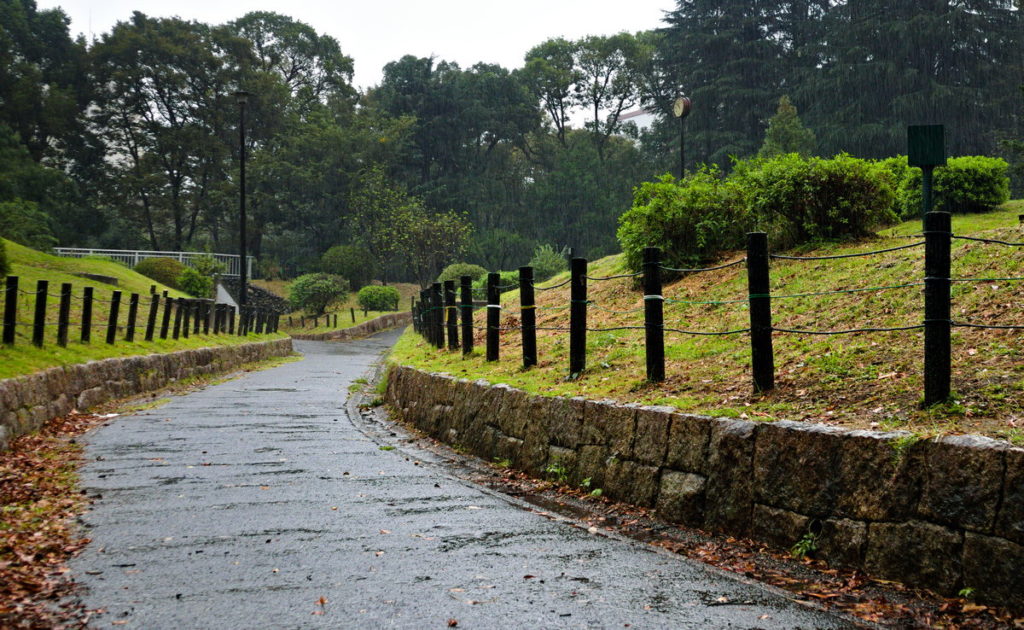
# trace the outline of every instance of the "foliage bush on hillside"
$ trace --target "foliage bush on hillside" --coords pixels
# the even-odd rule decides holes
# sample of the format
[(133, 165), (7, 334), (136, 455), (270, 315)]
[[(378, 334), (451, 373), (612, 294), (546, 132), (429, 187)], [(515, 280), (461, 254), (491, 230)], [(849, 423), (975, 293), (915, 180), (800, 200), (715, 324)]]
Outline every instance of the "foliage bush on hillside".
[(774, 249), (788, 248), (803, 243), (869, 235), (876, 226), (894, 222), (898, 219), (892, 209), (895, 199), (891, 173), (879, 164), (842, 154), (831, 159), (811, 158), (805, 160), (794, 153), (764, 160), (752, 160), (738, 163), (732, 177), (743, 190), (746, 206), (754, 221), (754, 227), (768, 233), (770, 246)]
[(5, 276), (9, 273), (10, 269), (6, 253), (5, 241), (0, 240), (0, 276)]
[(324, 313), (328, 305), (333, 302), (343, 300), (348, 294), (348, 285), (346, 280), (339, 276), (322, 273), (314, 273), (300, 276), (293, 281), (290, 287), (290, 296), (289, 300), (293, 308), (297, 310), (303, 310), (310, 315), (318, 316)]
[(163, 257), (147, 258), (140, 261), (134, 268), (136, 272), (172, 288), (181, 289), (178, 283), (178, 279), (186, 267), (181, 263), (174, 259)]
[(0, 202), (0, 236), (37, 250), (47, 250), (57, 244), (57, 240), (52, 233), (47, 215), (40, 210), (37, 203), (20, 199), (15, 199), (11, 201)]
[(542, 282), (556, 275), (569, 269), (568, 258), (568, 248), (564, 247), (560, 250), (556, 250), (552, 245), (544, 244), (536, 247), (529, 264), (533, 269), (535, 282)]
[(358, 304), (362, 309), (376, 311), (397, 311), (400, 297), (398, 290), (391, 286), (372, 286), (364, 286), (357, 294)]
[(369, 284), (375, 275), (376, 269), (371, 253), (364, 247), (356, 245), (340, 245), (329, 248), (321, 258), (321, 268), (323, 272), (340, 276), (348, 280), (351, 289), (356, 290)]
[(737, 185), (721, 177), (716, 168), (701, 170), (678, 183), (672, 175), (664, 175), (657, 181), (643, 183), (634, 190), (634, 206), (620, 217), (620, 226), (617, 233), (629, 269), (640, 270), (644, 247), (658, 247), (662, 249), (664, 264), (674, 267), (688, 267), (711, 260), (719, 251), (741, 247), (749, 221), (744, 207), (742, 191)]
[(467, 263), (454, 263), (444, 268), (437, 278), (437, 282), (444, 282), (448, 280), (454, 280), (457, 284), (462, 276), (469, 276), (473, 282), (486, 275), (487, 271), (484, 267), (478, 265)]
[(191, 267), (185, 267), (177, 278), (176, 283), (177, 288), (195, 297), (202, 298), (210, 298), (213, 291), (214, 282), (212, 277), (203, 274), (199, 271)]
[[(955, 213), (987, 212), (1010, 199), (1010, 181), (1008, 175), (1009, 164), (1004, 159), (981, 156), (965, 156), (949, 159), (946, 166), (935, 168), (933, 182), (933, 210)], [(908, 167), (907, 175), (900, 184), (898, 204), (901, 217), (908, 219), (920, 216), (922, 200), (921, 193), (921, 169)]]

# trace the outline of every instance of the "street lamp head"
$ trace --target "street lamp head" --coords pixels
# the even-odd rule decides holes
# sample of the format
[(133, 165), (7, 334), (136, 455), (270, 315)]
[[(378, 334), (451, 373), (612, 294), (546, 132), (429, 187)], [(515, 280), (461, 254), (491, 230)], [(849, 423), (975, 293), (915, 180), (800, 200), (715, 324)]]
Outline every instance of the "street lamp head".
[(236, 100), (237, 104), (242, 105), (247, 104), (250, 93), (243, 90), (239, 90), (234, 93)]

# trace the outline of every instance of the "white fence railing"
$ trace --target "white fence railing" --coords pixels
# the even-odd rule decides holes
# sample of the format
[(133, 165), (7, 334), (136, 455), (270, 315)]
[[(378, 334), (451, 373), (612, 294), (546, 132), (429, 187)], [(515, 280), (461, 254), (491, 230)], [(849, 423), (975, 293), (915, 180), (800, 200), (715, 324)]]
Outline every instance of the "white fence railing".
[[(172, 258), (188, 266), (194, 266), (194, 259), (201, 257), (212, 257), (217, 261), (224, 265), (226, 270), (223, 275), (234, 277), (239, 276), (239, 255), (196, 252), (124, 250), (58, 247), (53, 250), (58, 256), (78, 258), (93, 256), (108, 258), (132, 268), (142, 260), (148, 258)], [(247, 277), (252, 278), (253, 256), (247, 256)]]

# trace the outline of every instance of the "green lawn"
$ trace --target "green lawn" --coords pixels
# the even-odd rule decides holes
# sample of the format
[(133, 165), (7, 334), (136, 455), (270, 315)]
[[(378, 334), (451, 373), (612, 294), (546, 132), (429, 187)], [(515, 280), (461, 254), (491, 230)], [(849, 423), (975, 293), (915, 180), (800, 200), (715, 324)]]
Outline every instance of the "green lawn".
[[(0, 346), (0, 378), (7, 378), (55, 366), (111, 357), (144, 354), (220, 345), (232, 345), (259, 339), (281, 338), (285, 335), (251, 335), (247, 338), (225, 335), (201, 335), (184, 338), (144, 342), (144, 328), (149, 309), (151, 286), (155, 285), (158, 293), (165, 291), (172, 297), (187, 297), (184, 293), (167, 287), (139, 274), (116, 262), (92, 258), (77, 259), (52, 256), (5, 240), (7, 255), (11, 265), (10, 275), (19, 277), (18, 324), (14, 346)], [(46, 328), (43, 348), (36, 348), (31, 343), (36, 287), (39, 280), (48, 280)], [(56, 344), (59, 298), (61, 283), (73, 284), (68, 347), (62, 348)], [(93, 287), (95, 301), (93, 306), (91, 343), (81, 344), (82, 296), (84, 287)], [(122, 302), (119, 310), (117, 343), (111, 346), (105, 343), (111, 296), (116, 289), (122, 292)], [(133, 292), (141, 297), (134, 343), (123, 342), (128, 315), (128, 301)], [(82, 277), (78, 273), (95, 274), (115, 278), (117, 286)], [(6, 308), (0, 297), (0, 313)]]
[[(645, 382), (644, 331), (606, 329), (643, 324), (643, 293), (629, 279), (589, 283), (588, 327), (605, 330), (587, 334), (587, 370), (579, 380), (568, 380), (568, 333), (557, 331), (538, 332), (539, 366), (525, 371), (521, 366), (521, 335), (515, 330), (501, 332), (501, 361), (487, 364), (482, 357), (483, 330), (476, 330), (476, 352), (470, 358), (431, 347), (410, 331), (401, 339), (390, 360), (468, 378), (500, 382), (545, 395), (573, 395), (670, 405), (685, 411), (758, 420), (805, 420), (852, 428), (911, 429), (925, 433), (965, 432), (982, 433), (1024, 442), (1024, 334), (1020, 330), (953, 329), (953, 383), (955, 403), (921, 411), (923, 336), (921, 330), (832, 336), (774, 333), (776, 389), (767, 395), (754, 395), (751, 385), (749, 335), (707, 337), (673, 333), (666, 334), (666, 382), (657, 385)], [(773, 324), (778, 328), (822, 331), (918, 325), (923, 320), (923, 247), (866, 257), (826, 261), (773, 261), (771, 272)], [(719, 271), (690, 275), (666, 285), (665, 323), (668, 328), (698, 331), (725, 331), (749, 327), (745, 269), (742, 265)], [(1024, 325), (1024, 282), (1013, 280), (955, 283), (952, 290), (954, 321), (998, 325)], [(952, 275), (958, 278), (1024, 278), (1024, 248), (954, 240)], [(1018, 200), (988, 214), (954, 216), (954, 233), (1024, 242), (1024, 228), (1017, 219), (1024, 207)], [(803, 256), (864, 252), (913, 243), (921, 228), (919, 219), (879, 231), (879, 237), (855, 243), (829, 244), (788, 253)], [(568, 327), (568, 288), (537, 292), (539, 326)], [(503, 293), (503, 327), (519, 325), (518, 291)], [(590, 263), (589, 276), (607, 276), (623, 272), (620, 255)], [(721, 262), (741, 259), (744, 252), (734, 252)], [(484, 326), (484, 313), (478, 310), (476, 326)], [(564, 273), (545, 284), (552, 285), (568, 278)], [(873, 289), (848, 293), (831, 293), (852, 289)]]

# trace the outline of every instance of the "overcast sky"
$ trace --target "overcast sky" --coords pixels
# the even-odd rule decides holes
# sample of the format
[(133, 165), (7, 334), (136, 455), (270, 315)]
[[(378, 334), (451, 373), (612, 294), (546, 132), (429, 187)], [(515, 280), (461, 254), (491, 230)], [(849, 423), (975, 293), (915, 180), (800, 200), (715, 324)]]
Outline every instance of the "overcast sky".
[(258, 9), (288, 15), (338, 39), (343, 52), (355, 60), (355, 85), (362, 88), (378, 84), (385, 64), (407, 54), (456, 61), (464, 68), (481, 61), (513, 68), (521, 66), (525, 51), (547, 39), (559, 36), (574, 39), (587, 35), (645, 30), (659, 27), (665, 11), (675, 8), (675, 0), (349, 0), (239, 1), (233, 0), (37, 0), (40, 10), (59, 6), (71, 17), (71, 35), (84, 34), (89, 40), (109, 31), (116, 22), (126, 20), (135, 9), (151, 16), (174, 16), (218, 25)]

